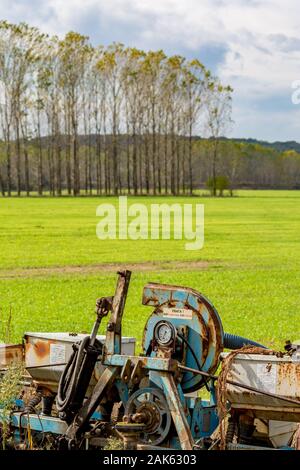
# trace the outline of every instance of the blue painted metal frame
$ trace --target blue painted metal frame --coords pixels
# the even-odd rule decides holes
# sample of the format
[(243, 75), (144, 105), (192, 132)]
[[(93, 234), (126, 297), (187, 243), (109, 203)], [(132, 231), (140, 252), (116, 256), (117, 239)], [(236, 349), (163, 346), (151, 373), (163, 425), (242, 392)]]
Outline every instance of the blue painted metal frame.
[[(21, 427), (26, 428), (28, 424), (28, 419), (31, 430), (42, 432), (47, 432), (61, 435), (66, 431), (67, 427), (67, 423), (63, 421), (58, 418), (47, 416), (39, 414), (22, 414), (24, 407), (24, 403), (22, 399), (16, 399), (15, 402), (16, 407), (18, 410), (10, 413), (10, 422), (11, 426), (18, 428), (20, 427), (20, 417), (21, 419)], [(92, 416), (91, 420), (99, 420), (103, 419), (102, 413), (96, 412)], [(1, 404), (0, 407), (0, 422), (5, 418), (2, 413)]]
[[(173, 373), (176, 369), (178, 363), (171, 359), (156, 356), (152, 354), (148, 356), (132, 356), (120, 354), (121, 322), (130, 275), (127, 271), (119, 279), (114, 298), (112, 313), (110, 320), (104, 348), (103, 365), (110, 370), (118, 370), (124, 366), (128, 360), (134, 365), (141, 363), (143, 368), (148, 371), (150, 385), (163, 389), (178, 434), (181, 448), (186, 449), (192, 449), (196, 439), (210, 435), (218, 424), (215, 402), (215, 393), (213, 385), (211, 389), (211, 398), (209, 402), (205, 402), (198, 398), (186, 397), (181, 384), (175, 385)], [(206, 346), (205, 360), (201, 366), (202, 370), (209, 372), (216, 367), (216, 357), (220, 348), (223, 348), (223, 331), (221, 322), (217, 312), (210, 302), (198, 292), (188, 288), (151, 284), (144, 288), (143, 304), (155, 306), (156, 310), (147, 322), (144, 344), (146, 349), (153, 337), (155, 324), (163, 318), (162, 306), (170, 306), (174, 308), (186, 308), (192, 310), (192, 318), (175, 318), (169, 319), (175, 327), (184, 326), (188, 327), (188, 340), (192, 345), (197, 355), (202, 358)], [(57, 418), (32, 414), (22, 416), (22, 412), (17, 411), (11, 414), (11, 423), (15, 428), (26, 427), (29, 419), (31, 429), (40, 432), (49, 432), (55, 434), (66, 434), (68, 424)], [(121, 399), (124, 405), (130, 396), (130, 391), (127, 384), (122, 382), (117, 375), (114, 382)], [(198, 369), (193, 355), (187, 349), (186, 356), (186, 366)], [(197, 387), (200, 378), (189, 373), (185, 373), (184, 378)], [(102, 419), (102, 415), (96, 412), (92, 414), (91, 419)], [(19, 409), (24, 407), (22, 401), (18, 400), (16, 404)], [(204, 347), (205, 339), (209, 343)], [(207, 338), (207, 331), (211, 333)]]
[[(114, 333), (107, 336), (105, 351), (102, 364), (107, 367), (124, 367), (128, 361), (135, 366), (140, 361), (144, 369), (148, 370), (150, 386), (154, 386), (164, 391), (165, 396), (172, 414), (174, 423), (177, 429), (178, 435), (182, 434), (181, 444), (182, 448), (192, 448), (194, 439), (210, 435), (218, 424), (215, 401), (215, 390), (211, 383), (211, 400), (207, 403), (198, 398), (185, 397), (181, 384), (174, 388), (173, 374), (166, 374), (176, 369), (176, 361), (160, 357), (153, 352), (146, 356), (131, 356), (120, 354), (119, 345), (115, 343)], [(173, 318), (169, 319), (175, 327), (187, 327), (189, 343), (193, 345), (196, 354), (200, 359), (204, 354), (204, 347), (206, 355), (201, 367), (205, 372), (214, 372), (218, 364), (219, 351), (223, 349), (223, 330), (221, 320), (214, 306), (203, 296), (196, 291), (186, 288), (154, 284), (149, 284), (144, 288), (143, 297), (143, 304), (156, 307), (155, 311), (148, 320), (145, 330), (143, 345), (144, 353), (148, 352), (148, 347), (153, 338), (154, 327), (163, 317), (162, 305), (175, 308), (192, 310), (192, 318)], [(127, 401), (130, 395), (127, 385), (118, 379), (115, 383), (123, 404)], [(183, 380), (189, 383), (190, 387), (197, 387), (202, 378), (188, 372), (184, 376)], [(186, 363), (188, 367), (198, 369), (198, 366), (190, 350), (186, 350)], [(119, 317), (112, 315), (111, 325), (118, 323)], [(121, 318), (124, 309), (120, 309)], [(203, 345), (206, 338), (206, 346)]]

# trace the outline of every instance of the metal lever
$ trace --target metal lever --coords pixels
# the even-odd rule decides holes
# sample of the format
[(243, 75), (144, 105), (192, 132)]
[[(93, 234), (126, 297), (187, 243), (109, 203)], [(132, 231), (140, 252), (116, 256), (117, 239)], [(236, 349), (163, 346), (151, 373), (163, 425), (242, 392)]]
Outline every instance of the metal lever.
[(112, 307), (113, 297), (103, 297), (96, 300), (96, 313), (97, 315), (95, 323), (94, 323), (90, 337), (90, 346), (93, 346), (95, 342), (98, 331), (103, 317), (107, 316), (110, 311), (111, 311)]

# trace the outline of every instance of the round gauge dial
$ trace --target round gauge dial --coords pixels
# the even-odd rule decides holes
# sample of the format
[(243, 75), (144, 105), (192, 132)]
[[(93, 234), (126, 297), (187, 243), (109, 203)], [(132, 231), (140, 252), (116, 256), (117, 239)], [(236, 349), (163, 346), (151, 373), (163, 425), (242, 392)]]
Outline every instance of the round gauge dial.
[(155, 338), (158, 343), (162, 345), (167, 345), (172, 342), (175, 336), (175, 330), (172, 324), (166, 321), (162, 321), (158, 323), (157, 324), (155, 328)]

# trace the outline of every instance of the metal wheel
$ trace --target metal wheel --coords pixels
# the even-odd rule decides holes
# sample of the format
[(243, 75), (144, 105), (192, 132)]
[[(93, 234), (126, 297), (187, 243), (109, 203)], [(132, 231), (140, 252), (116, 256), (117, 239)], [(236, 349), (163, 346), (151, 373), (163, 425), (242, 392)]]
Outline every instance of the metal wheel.
[(139, 436), (142, 443), (153, 445), (158, 445), (165, 440), (169, 432), (171, 425), (171, 415), (166, 401), (164, 395), (160, 389), (156, 388), (145, 388), (138, 390), (130, 396), (125, 409), (125, 415), (130, 416), (140, 414), (146, 418), (145, 427)]

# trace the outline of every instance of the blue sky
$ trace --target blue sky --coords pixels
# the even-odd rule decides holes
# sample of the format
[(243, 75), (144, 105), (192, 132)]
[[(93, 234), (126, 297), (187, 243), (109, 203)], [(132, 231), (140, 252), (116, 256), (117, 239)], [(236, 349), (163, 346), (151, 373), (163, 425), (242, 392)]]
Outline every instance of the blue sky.
[(300, 30), (299, 26), (300, 6), (299, 0), (184, 0), (0, 0), (1, 14), (2, 18), (14, 22), (25, 21), (40, 28), (45, 32), (62, 36), (70, 29), (89, 35), (93, 44), (107, 44), (113, 41), (119, 41), (127, 45), (146, 49), (163, 49), (170, 54), (181, 54), (187, 57), (197, 57), (226, 83), (234, 87), (233, 113), (234, 125), (231, 135), (235, 137), (250, 137), (272, 141), (279, 140), (300, 140), (300, 104), (294, 105), (291, 99), (293, 82), (300, 79)]

